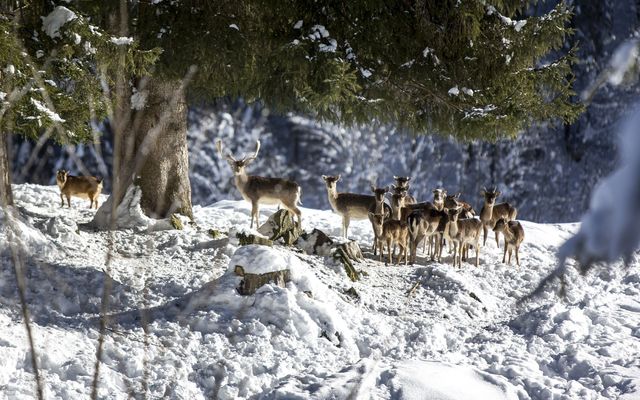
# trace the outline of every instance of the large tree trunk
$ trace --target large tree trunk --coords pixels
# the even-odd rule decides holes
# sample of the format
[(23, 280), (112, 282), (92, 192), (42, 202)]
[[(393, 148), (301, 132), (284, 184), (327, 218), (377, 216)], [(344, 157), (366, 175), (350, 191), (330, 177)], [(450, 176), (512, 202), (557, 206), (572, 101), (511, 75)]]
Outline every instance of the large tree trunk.
[(147, 215), (158, 218), (163, 218), (175, 212), (192, 218), (191, 192), (189, 176), (187, 137), (187, 106), (182, 81), (170, 81), (153, 78), (147, 84), (148, 95), (146, 105), (140, 117), (140, 125), (135, 131), (135, 144), (137, 157), (143, 157), (135, 181), (142, 189), (141, 206)]
[(8, 134), (0, 132), (0, 207), (4, 207), (13, 205), (13, 200), (11, 186), (11, 170), (9, 154), (8, 140)]

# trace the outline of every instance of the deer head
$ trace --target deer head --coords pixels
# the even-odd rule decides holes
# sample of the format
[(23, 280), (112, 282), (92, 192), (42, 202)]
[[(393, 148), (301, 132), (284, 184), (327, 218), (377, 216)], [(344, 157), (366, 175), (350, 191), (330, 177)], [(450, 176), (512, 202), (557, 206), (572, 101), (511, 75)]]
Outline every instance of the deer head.
[(491, 206), (495, 204), (496, 200), (501, 194), (501, 192), (496, 190), (498, 189), (494, 187), (493, 190), (488, 190), (485, 188), (482, 189), (481, 194), (484, 198), (486, 204)]
[(257, 140), (256, 145), (256, 149), (254, 153), (250, 156), (246, 156), (240, 160), (235, 159), (229, 152), (223, 153), (223, 148), (222, 141), (219, 139), (216, 143), (217, 150), (221, 156), (225, 157), (232, 170), (235, 176), (242, 175), (246, 174), (245, 167), (251, 163), (257, 158), (260, 148), (260, 142), (261, 141)]

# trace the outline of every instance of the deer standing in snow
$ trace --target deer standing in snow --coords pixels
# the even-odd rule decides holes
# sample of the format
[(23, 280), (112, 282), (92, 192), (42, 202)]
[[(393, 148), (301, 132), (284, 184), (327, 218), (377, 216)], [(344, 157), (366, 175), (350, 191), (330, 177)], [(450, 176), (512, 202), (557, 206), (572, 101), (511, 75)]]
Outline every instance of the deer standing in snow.
[(406, 266), (408, 259), (408, 254), (407, 250), (408, 244), (408, 228), (407, 224), (401, 221), (388, 219), (385, 222), (384, 215), (369, 213), (369, 218), (371, 219), (375, 235), (380, 251), (380, 261), (382, 261), (385, 245), (386, 244), (388, 255), (388, 263), (393, 264), (393, 248), (396, 244), (401, 248), (397, 258), (397, 265), (404, 255), (405, 264)]
[(502, 262), (505, 263), (507, 258), (507, 252), (508, 254), (508, 262), (510, 265), (512, 252), (515, 252), (515, 256), (518, 267), (520, 266), (519, 257), (519, 248), (524, 239), (524, 230), (519, 221), (507, 221), (502, 218), (497, 221), (493, 230), (496, 232), (501, 232), (505, 238), (505, 248)]
[(95, 205), (96, 210), (98, 207), (98, 199), (103, 187), (103, 179), (98, 177), (90, 176), (77, 176), (69, 175), (69, 172), (65, 170), (58, 170), (56, 176), (56, 182), (60, 190), (60, 196), (63, 208), (64, 206), (64, 197), (66, 197), (68, 206), (70, 208), (70, 197), (72, 196), (82, 198), (86, 198), (90, 200), (90, 210)]
[(463, 208), (449, 209), (448, 212), (449, 220), (444, 233), (446, 238), (452, 242), (454, 247), (453, 262), (454, 268), (457, 262), (458, 267), (461, 267), (461, 263), (463, 256), (463, 250), (466, 245), (471, 245), (475, 248), (476, 256), (475, 266), (478, 267), (479, 263), (480, 236), (480, 232), (483, 226), (482, 222), (478, 219), (474, 218), (458, 219)]
[[(490, 190), (483, 188), (481, 194), (484, 198), (484, 204), (480, 213), (480, 219), (483, 224), (483, 245), (486, 245), (488, 230), (494, 228), (497, 221), (501, 218), (503, 218), (507, 221), (515, 220), (517, 215), (517, 209), (508, 203), (503, 203), (495, 204), (497, 198), (502, 193), (496, 189)], [(499, 232), (495, 231), (495, 237), (498, 248), (499, 248)]]
[[(368, 219), (370, 212), (374, 213), (376, 209), (376, 197), (373, 195), (368, 195), (343, 192), (341, 193), (337, 192), (337, 182), (341, 179), (341, 175), (333, 176), (321, 175), (324, 181), (327, 189), (328, 199), (331, 206), (334, 212), (342, 216), (342, 234), (346, 239), (348, 232), (348, 228), (352, 219), (355, 220)], [(384, 203), (381, 204), (386, 213), (390, 213), (390, 207)]]
[(431, 260), (441, 262), (442, 239), (441, 239), (444, 228), (444, 224), (447, 220), (447, 213), (443, 210), (438, 210), (434, 208), (413, 211), (407, 218), (408, 229), (410, 240), (409, 239), (410, 249), (410, 258), (412, 263), (416, 263), (417, 248), (421, 241), (433, 240), (433, 246), (430, 250)]
[(251, 229), (255, 220), (257, 228), (259, 225), (259, 204), (279, 204), (296, 215), (298, 224), (301, 228), (301, 212), (298, 206), (300, 204), (301, 188), (297, 183), (287, 179), (247, 175), (246, 170), (246, 166), (253, 162), (257, 158), (260, 148), (260, 141), (258, 140), (256, 144), (256, 149), (253, 155), (245, 157), (240, 160), (235, 159), (230, 153), (223, 154), (222, 142), (219, 139), (216, 143), (217, 150), (221, 156), (225, 157), (233, 172), (236, 186), (242, 196), (246, 201), (250, 202), (252, 207), (251, 214)]

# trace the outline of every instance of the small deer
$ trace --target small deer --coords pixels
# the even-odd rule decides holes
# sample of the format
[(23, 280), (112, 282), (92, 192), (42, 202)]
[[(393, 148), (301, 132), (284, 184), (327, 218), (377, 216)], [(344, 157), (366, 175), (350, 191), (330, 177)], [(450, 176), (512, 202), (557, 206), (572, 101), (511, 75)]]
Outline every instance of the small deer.
[(56, 179), (57, 184), (60, 189), (61, 207), (64, 207), (64, 197), (66, 197), (68, 206), (70, 208), (70, 200), (71, 196), (88, 199), (90, 200), (90, 210), (95, 205), (96, 210), (98, 207), (98, 199), (103, 187), (103, 179), (99, 177), (89, 176), (77, 176), (69, 175), (69, 172), (65, 170), (57, 170)]
[(462, 213), (462, 208), (448, 210), (449, 220), (444, 233), (448, 240), (452, 242), (454, 246), (453, 265), (455, 268), (457, 262), (458, 267), (461, 267), (464, 245), (472, 245), (476, 251), (476, 258), (475, 265), (477, 268), (479, 264), (480, 234), (483, 225), (480, 220), (475, 218), (459, 219), (459, 215)]
[(412, 263), (416, 263), (417, 248), (421, 241), (427, 241), (434, 237), (433, 243), (430, 253), (432, 261), (436, 260), (440, 263), (441, 259), (441, 249), (442, 242), (441, 238), (444, 227), (443, 222), (447, 222), (447, 214), (444, 210), (439, 211), (434, 208), (413, 211), (407, 219), (410, 241), (410, 249), (411, 253), (410, 258)]
[(406, 223), (396, 220), (385, 220), (383, 215), (370, 213), (369, 218), (371, 219), (380, 252), (380, 256), (379, 260), (382, 261), (384, 254), (385, 243), (386, 244), (388, 256), (388, 264), (393, 264), (393, 247), (397, 244), (400, 248), (396, 263), (399, 264), (404, 255), (405, 266), (408, 261), (408, 254), (407, 250), (408, 240), (408, 227)]
[(413, 204), (417, 202), (415, 198), (408, 194), (410, 186), (409, 183), (412, 177), (394, 176), (395, 184), (396, 185), (392, 185), (394, 193), (398, 193), (403, 190), (407, 192), (406, 195), (405, 204)]
[(301, 226), (301, 212), (298, 206), (300, 204), (301, 188), (296, 182), (281, 178), (266, 177), (251, 175), (247, 175), (245, 168), (257, 158), (260, 148), (260, 141), (258, 140), (256, 144), (256, 149), (253, 155), (245, 157), (240, 160), (235, 159), (230, 153), (223, 154), (222, 140), (218, 140), (216, 143), (217, 150), (221, 156), (225, 157), (233, 172), (237, 189), (245, 200), (251, 203), (252, 208), (251, 213), (251, 229), (255, 220), (257, 228), (259, 225), (259, 204), (279, 204), (296, 215), (298, 226)]
[(507, 252), (508, 254), (508, 264), (510, 264), (512, 252), (515, 252), (516, 263), (520, 268), (519, 255), (519, 248), (524, 239), (524, 230), (520, 222), (514, 220), (510, 221), (500, 218), (496, 223), (493, 230), (496, 232), (501, 232), (505, 238), (505, 248), (502, 262), (505, 263), (507, 258)]
[[(503, 203), (495, 204), (497, 197), (501, 195), (501, 192), (496, 189), (490, 190), (483, 188), (481, 194), (484, 198), (484, 204), (480, 213), (480, 219), (483, 224), (483, 245), (486, 245), (488, 230), (493, 229), (498, 219), (503, 218), (507, 221), (515, 220), (517, 215), (517, 209), (508, 203)], [(499, 249), (499, 232), (495, 231), (495, 235), (496, 243)]]
[[(389, 191), (389, 187), (377, 187), (372, 184), (370, 186), (375, 198), (375, 206), (373, 212), (373, 214), (385, 215), (385, 218), (389, 218), (391, 211), (389, 206), (385, 202), (385, 196)], [(375, 257), (377, 252), (378, 246), (377, 248), (378, 240), (376, 236), (376, 231), (374, 226), (374, 222), (371, 218), (371, 212), (367, 215), (369, 215), (369, 220), (371, 221), (374, 233), (373, 252)]]
[[(337, 182), (341, 179), (341, 175), (333, 176), (321, 175), (327, 188), (328, 198), (333, 211), (342, 216), (342, 235), (347, 238), (349, 224), (352, 219), (354, 220), (369, 219), (369, 212), (375, 212), (376, 206), (376, 197), (372, 195), (368, 195), (352, 193), (337, 193)], [(388, 205), (382, 203), (386, 213), (391, 211)]]

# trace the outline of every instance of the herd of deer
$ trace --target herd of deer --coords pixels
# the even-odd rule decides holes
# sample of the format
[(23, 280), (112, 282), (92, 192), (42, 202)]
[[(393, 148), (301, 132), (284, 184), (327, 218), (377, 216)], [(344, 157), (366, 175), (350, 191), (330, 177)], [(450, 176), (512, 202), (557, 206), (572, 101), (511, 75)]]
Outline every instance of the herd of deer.
[[(374, 234), (373, 252), (375, 256), (378, 251), (381, 262), (386, 244), (389, 264), (393, 262), (392, 256), (396, 245), (400, 248), (397, 258), (397, 264), (404, 256), (404, 263), (408, 264), (409, 250), (412, 264), (416, 262), (417, 249), (420, 243), (429, 244), (430, 259), (441, 262), (442, 248), (445, 241), (452, 244), (454, 266), (461, 266), (462, 259), (467, 257), (470, 246), (475, 249), (475, 266), (479, 265), (480, 233), (484, 233), (482, 245), (486, 244), (488, 229), (495, 231), (496, 242), (499, 247), (499, 234), (502, 233), (505, 239), (503, 262), (510, 262), (513, 252), (519, 267), (519, 247), (524, 239), (523, 226), (516, 220), (517, 212), (516, 208), (507, 203), (496, 204), (496, 200), (501, 193), (495, 189), (491, 190), (483, 189), (484, 204), (478, 219), (470, 204), (459, 199), (460, 194), (448, 195), (444, 189), (433, 189), (433, 202), (419, 202), (408, 194), (410, 177), (394, 177), (396, 181), (392, 188), (390, 205), (385, 202), (386, 194), (390, 192), (390, 187), (376, 187), (371, 185), (372, 195), (338, 192), (337, 186), (340, 176), (323, 176), (332, 210), (342, 216), (342, 235), (347, 237), (350, 220), (370, 219)], [(252, 204), (251, 228), (255, 220), (258, 227), (259, 204), (280, 204), (296, 215), (299, 224), (301, 224), (301, 213), (299, 208), (301, 189), (297, 183), (286, 179), (247, 175), (245, 167), (257, 158), (261, 146), (258, 140), (254, 154), (238, 160), (229, 153), (224, 154), (222, 143), (219, 139), (216, 144), (219, 154), (226, 158), (234, 174), (236, 186), (244, 199)]]
[[(332, 210), (342, 217), (342, 234), (346, 238), (351, 220), (370, 219), (374, 234), (373, 253), (382, 261), (386, 245), (388, 263), (392, 263), (396, 245), (400, 249), (396, 260), (397, 264), (404, 257), (404, 263), (416, 263), (417, 249), (421, 242), (432, 259), (441, 262), (443, 244), (449, 243), (453, 256), (453, 265), (460, 267), (463, 258), (467, 260), (469, 248), (475, 249), (475, 266), (479, 265), (480, 237), (483, 231), (482, 245), (486, 244), (489, 229), (494, 230), (496, 242), (499, 247), (499, 233), (503, 234), (505, 241), (503, 261), (510, 263), (513, 252), (519, 267), (519, 247), (525, 238), (522, 225), (516, 220), (517, 212), (516, 208), (507, 203), (495, 204), (501, 193), (495, 189), (491, 190), (483, 189), (481, 193), (484, 203), (478, 219), (472, 206), (460, 199), (460, 194), (448, 195), (444, 189), (433, 189), (433, 201), (418, 202), (409, 193), (409, 177), (394, 177), (396, 183), (390, 187), (377, 187), (371, 185), (372, 195), (338, 192), (337, 186), (340, 176), (323, 176)], [(259, 204), (279, 204), (296, 216), (298, 224), (301, 225), (301, 212), (299, 207), (302, 188), (296, 183), (286, 179), (247, 175), (246, 167), (257, 158), (260, 148), (259, 140), (254, 153), (239, 160), (223, 150), (222, 142), (218, 139), (216, 146), (220, 155), (225, 157), (233, 172), (236, 186), (243, 198), (251, 204), (251, 228), (259, 225)], [(69, 207), (71, 195), (90, 199), (91, 205), (97, 207), (97, 200), (102, 188), (102, 179), (88, 176), (77, 177), (69, 175), (67, 171), (62, 170), (57, 173), (56, 181), (61, 191), (62, 207), (66, 196)], [(391, 192), (390, 205), (385, 202), (386, 195)]]

